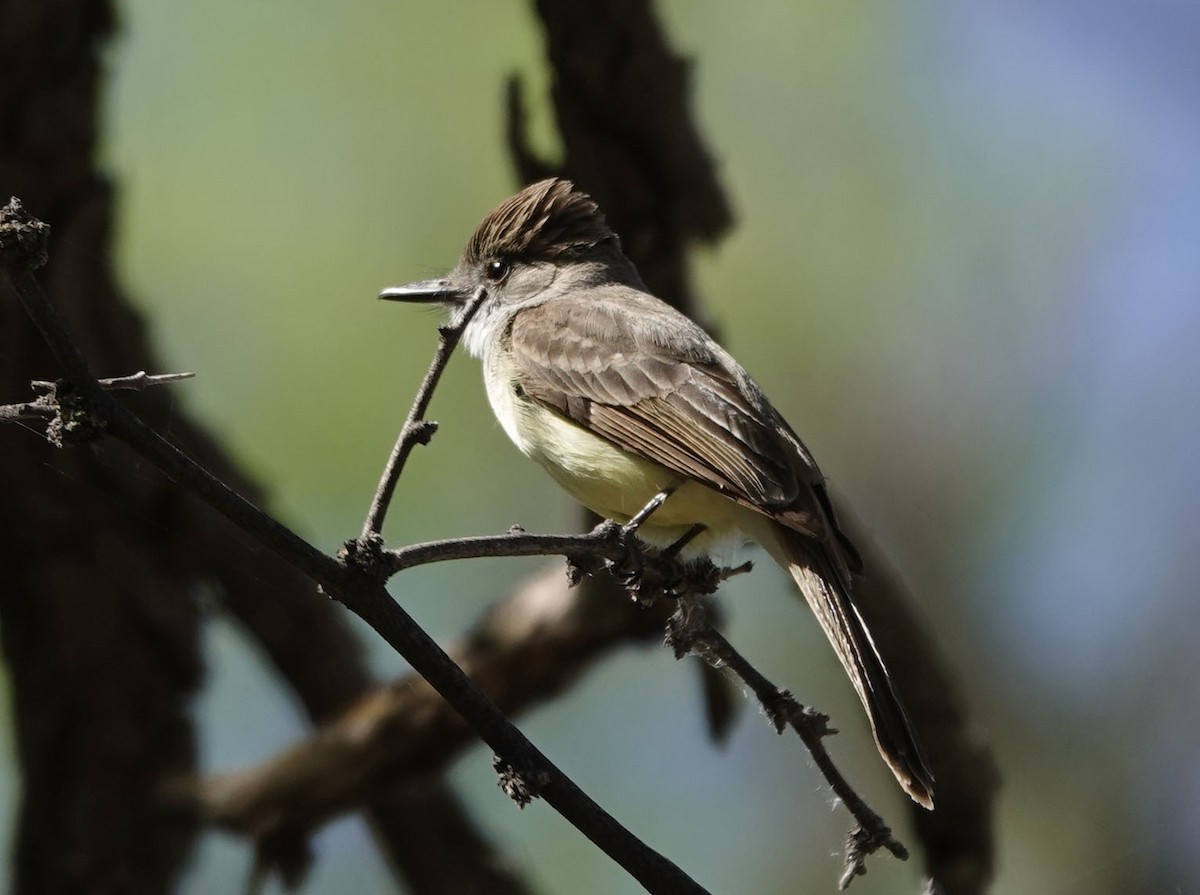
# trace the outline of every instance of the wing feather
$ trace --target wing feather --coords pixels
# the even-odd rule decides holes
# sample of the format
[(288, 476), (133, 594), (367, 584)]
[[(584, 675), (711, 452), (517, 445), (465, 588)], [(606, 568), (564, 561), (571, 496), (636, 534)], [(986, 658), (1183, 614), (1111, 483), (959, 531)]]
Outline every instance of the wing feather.
[(804, 484), (818, 474), (802, 445), (737, 364), (703, 335), (692, 321), (637, 290), (618, 287), (594, 296), (585, 307), (573, 302), (549, 302), (514, 316), (508, 338), (521, 390), (526, 394), (621, 448), (730, 495), (738, 501), (757, 508), (786, 507), (796, 501)]

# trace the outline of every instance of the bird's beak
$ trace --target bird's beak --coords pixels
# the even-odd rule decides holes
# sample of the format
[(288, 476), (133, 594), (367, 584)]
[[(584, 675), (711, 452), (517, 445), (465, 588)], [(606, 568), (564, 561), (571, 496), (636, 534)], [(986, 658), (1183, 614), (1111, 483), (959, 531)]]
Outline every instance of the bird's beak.
[(433, 303), (454, 304), (465, 300), (469, 296), (453, 284), (448, 278), (438, 278), (385, 288), (378, 297), (384, 300), (420, 303)]

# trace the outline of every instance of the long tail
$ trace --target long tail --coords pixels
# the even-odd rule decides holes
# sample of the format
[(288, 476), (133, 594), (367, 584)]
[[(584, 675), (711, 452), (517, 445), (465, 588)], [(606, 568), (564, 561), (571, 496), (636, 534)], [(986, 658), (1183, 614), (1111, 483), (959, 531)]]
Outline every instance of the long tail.
[(933, 809), (933, 779), (918, 740), (868, 629), (851, 596), (846, 575), (838, 572), (823, 554), (825, 549), (806, 536), (779, 525), (773, 543), (763, 543), (774, 559), (792, 575), (836, 652), (866, 710), (879, 751), (902, 787), (915, 801), (928, 809)]

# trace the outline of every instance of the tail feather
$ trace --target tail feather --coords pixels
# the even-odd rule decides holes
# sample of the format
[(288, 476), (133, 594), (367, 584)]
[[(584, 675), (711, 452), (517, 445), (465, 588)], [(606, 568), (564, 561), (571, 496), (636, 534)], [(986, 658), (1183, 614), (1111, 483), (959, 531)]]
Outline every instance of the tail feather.
[(933, 778), (918, 740), (872, 637), (850, 594), (848, 575), (835, 569), (821, 554), (825, 551), (804, 535), (780, 527), (778, 543), (765, 545), (779, 564), (789, 571), (815, 615), (843, 665), (866, 711), (879, 752), (903, 788), (916, 802), (929, 809), (933, 809)]

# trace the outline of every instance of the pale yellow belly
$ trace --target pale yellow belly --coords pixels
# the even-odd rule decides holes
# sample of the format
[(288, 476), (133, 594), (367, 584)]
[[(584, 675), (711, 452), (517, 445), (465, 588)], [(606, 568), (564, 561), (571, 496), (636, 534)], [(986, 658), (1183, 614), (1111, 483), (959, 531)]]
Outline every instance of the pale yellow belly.
[(497, 418), (522, 453), (539, 463), (575, 499), (604, 518), (624, 523), (644, 507), (659, 492), (671, 486), (675, 489), (638, 532), (646, 541), (662, 546), (675, 542), (697, 523), (705, 525), (705, 532), (689, 544), (688, 555), (725, 551), (727, 547), (745, 540), (740, 522), (746, 515), (757, 515), (709, 488), (677, 474), (660, 465), (624, 452), (540, 404), (515, 398), (511, 389), (495, 384), (489, 376), (488, 394)]

